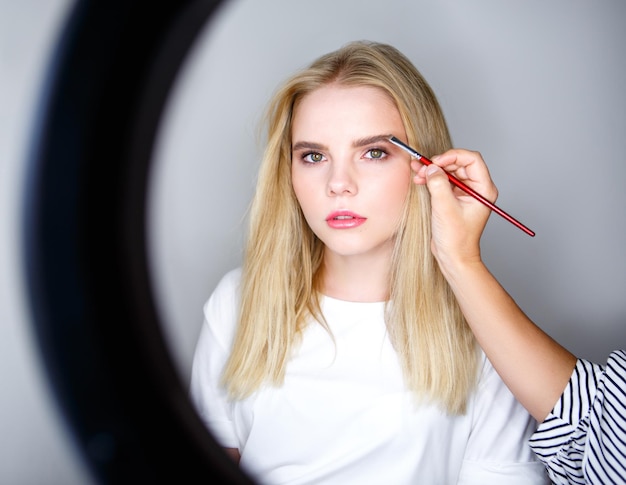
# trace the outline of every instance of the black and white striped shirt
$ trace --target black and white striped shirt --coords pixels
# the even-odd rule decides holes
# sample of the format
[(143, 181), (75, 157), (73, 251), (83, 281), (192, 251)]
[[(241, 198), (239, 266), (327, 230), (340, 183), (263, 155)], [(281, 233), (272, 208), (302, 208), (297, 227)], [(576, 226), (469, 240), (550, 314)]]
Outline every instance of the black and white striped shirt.
[(626, 484), (626, 350), (612, 352), (605, 367), (580, 359), (578, 360), (571, 378), (558, 403), (530, 440), (530, 446), (539, 458), (546, 466), (551, 479), (556, 484)]

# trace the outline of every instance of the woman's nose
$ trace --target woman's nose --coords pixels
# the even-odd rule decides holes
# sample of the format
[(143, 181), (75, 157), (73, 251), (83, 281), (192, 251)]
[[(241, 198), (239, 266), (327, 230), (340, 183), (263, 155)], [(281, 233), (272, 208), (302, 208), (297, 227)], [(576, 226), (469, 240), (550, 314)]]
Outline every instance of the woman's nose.
[(329, 196), (346, 195), (355, 195), (358, 192), (356, 178), (352, 165), (347, 162), (332, 162), (330, 167), (327, 188), (327, 192)]

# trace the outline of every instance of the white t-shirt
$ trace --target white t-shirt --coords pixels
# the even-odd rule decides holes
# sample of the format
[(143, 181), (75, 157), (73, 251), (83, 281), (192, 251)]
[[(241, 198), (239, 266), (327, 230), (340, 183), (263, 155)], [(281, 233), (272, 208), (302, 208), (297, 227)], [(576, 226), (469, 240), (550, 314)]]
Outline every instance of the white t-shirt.
[(335, 338), (335, 343), (321, 325), (311, 324), (305, 330), (301, 345), (287, 366), (284, 384), (280, 387), (266, 386), (245, 400), (230, 401), (219, 384), (221, 372), (229, 354), (237, 322), (239, 270), (233, 270), (223, 278), (204, 308), (205, 319), (194, 358), (191, 381), (191, 395), (200, 415), (216, 440), (225, 447), (238, 448), (241, 455), (240, 466), (261, 484), (429, 484), (549, 484), (543, 465), (536, 460), (527, 443), (537, 424), (514, 398), (484, 356), (478, 390), (471, 396), (465, 416), (450, 416), (434, 405), (417, 405), (412, 394), (405, 389), (397, 356), (388, 338), (384, 318), (384, 303), (357, 303), (322, 297), (322, 310)]

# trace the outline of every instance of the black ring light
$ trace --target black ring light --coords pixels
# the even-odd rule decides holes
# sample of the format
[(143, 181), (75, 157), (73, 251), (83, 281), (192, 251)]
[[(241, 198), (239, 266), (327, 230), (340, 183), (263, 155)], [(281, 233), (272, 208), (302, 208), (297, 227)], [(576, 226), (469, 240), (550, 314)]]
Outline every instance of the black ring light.
[(145, 244), (145, 207), (147, 179), (154, 139), (168, 93), (189, 46), (221, 1), (181, 0), (159, 1), (135, 0), (77, 1), (66, 25), (52, 63), (28, 167), (24, 221), (25, 269), (35, 331), (49, 378), (65, 418), (95, 477), (105, 483), (250, 483), (206, 431), (188, 399), (186, 386), (180, 381), (163, 338), (153, 300)]

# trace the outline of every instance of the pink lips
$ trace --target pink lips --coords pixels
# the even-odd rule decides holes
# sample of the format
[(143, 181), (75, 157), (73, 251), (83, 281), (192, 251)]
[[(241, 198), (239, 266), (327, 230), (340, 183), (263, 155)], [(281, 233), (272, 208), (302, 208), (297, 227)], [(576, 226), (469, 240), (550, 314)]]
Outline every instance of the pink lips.
[(327, 224), (332, 228), (337, 229), (348, 229), (352, 228), (357, 227), (363, 224), (367, 219), (352, 212), (348, 211), (337, 211), (330, 214), (326, 219)]

